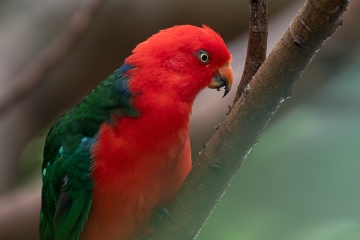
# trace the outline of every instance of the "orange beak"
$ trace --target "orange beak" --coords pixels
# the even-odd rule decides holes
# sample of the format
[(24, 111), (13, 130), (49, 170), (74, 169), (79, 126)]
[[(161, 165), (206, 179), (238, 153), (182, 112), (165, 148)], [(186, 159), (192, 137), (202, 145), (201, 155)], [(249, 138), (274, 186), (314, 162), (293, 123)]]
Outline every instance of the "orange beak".
[(207, 86), (210, 88), (220, 90), (220, 88), (225, 87), (225, 92), (223, 96), (224, 97), (228, 94), (231, 88), (233, 81), (233, 71), (231, 66), (230, 63), (226, 63), (225, 65), (219, 68), (218, 68), (217, 72), (212, 79), (209, 85)]

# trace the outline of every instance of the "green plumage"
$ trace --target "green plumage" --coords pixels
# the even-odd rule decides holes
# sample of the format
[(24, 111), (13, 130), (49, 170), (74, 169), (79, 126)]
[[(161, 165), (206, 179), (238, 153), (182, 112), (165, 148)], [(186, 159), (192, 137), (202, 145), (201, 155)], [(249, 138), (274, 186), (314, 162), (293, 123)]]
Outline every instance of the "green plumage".
[(91, 146), (98, 140), (96, 135), (101, 124), (106, 121), (111, 121), (111, 115), (136, 117), (137, 113), (131, 106), (130, 100), (131, 94), (128, 88), (129, 77), (127, 78), (125, 72), (133, 67), (125, 64), (121, 68), (117, 70), (107, 78), (83, 100), (70, 111), (62, 116), (52, 127), (49, 132), (46, 140), (44, 154), (42, 180), (43, 178), (42, 197), (42, 205), (40, 217), (40, 233), (41, 239), (78, 239), (87, 218), (88, 212), (91, 204), (93, 183), (89, 175), (91, 163)]

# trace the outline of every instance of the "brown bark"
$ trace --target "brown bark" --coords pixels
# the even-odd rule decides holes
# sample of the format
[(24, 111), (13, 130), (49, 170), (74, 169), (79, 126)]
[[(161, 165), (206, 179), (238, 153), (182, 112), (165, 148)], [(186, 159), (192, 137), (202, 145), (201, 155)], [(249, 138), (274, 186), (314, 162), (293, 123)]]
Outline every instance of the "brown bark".
[(245, 88), (248, 84), (257, 71), (264, 61), (266, 57), (267, 44), (268, 28), (268, 20), (267, 1), (265, 0), (253, 1), (255, 0), (249, 0), (250, 9), (249, 28), (249, 32), (247, 52), (243, 74), (239, 85), (237, 91), (233, 104), (239, 99)]

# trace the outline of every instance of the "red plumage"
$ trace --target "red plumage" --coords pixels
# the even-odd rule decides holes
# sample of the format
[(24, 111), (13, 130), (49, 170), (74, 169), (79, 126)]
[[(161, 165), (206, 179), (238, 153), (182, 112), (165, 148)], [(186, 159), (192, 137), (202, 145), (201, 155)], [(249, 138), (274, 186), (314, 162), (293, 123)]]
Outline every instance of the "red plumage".
[[(217, 74), (219, 69), (225, 66), (225, 71), (231, 86), (232, 78), (232, 72), (229, 63), (231, 56), (221, 37), (207, 26), (201, 28), (188, 25), (183, 25), (163, 30), (141, 43), (133, 50), (133, 54), (124, 61), (135, 67), (128, 71), (129, 79), (129, 89), (133, 96), (131, 102), (140, 116), (136, 118), (126, 117), (113, 117), (115, 123), (103, 123), (100, 128), (96, 145), (92, 149), (93, 162), (92, 176), (94, 183), (94, 195), (87, 222), (85, 224), (81, 239), (108, 239), (137, 240), (141, 239), (152, 231), (151, 226), (155, 211), (167, 205), (175, 196), (191, 168), (190, 144), (188, 136), (189, 130), (189, 119), (194, 99), (199, 92), (211, 83), (213, 77)], [(201, 50), (206, 51), (210, 57), (209, 63), (200, 62), (197, 53)]]

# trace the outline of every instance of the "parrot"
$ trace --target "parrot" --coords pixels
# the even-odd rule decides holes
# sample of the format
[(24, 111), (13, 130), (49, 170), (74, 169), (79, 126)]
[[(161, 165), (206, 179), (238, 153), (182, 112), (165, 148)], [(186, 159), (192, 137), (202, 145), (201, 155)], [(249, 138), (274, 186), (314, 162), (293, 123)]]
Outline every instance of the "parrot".
[(49, 131), (45, 141), (42, 168), (42, 189), (40, 219), (40, 239), (45, 240), (55, 239), (60, 240), (90, 239), (119, 240), (138, 240), (145, 239), (154, 232), (159, 221), (159, 213), (172, 202), (192, 167), (191, 153), (189, 135), (191, 114), (193, 103), (200, 91), (207, 87), (219, 90), (224, 87), (224, 97), (230, 90), (233, 82), (232, 57), (222, 37), (208, 26), (178, 25), (157, 32), (136, 46), (120, 67), (113, 72), (72, 109), (60, 117)]

